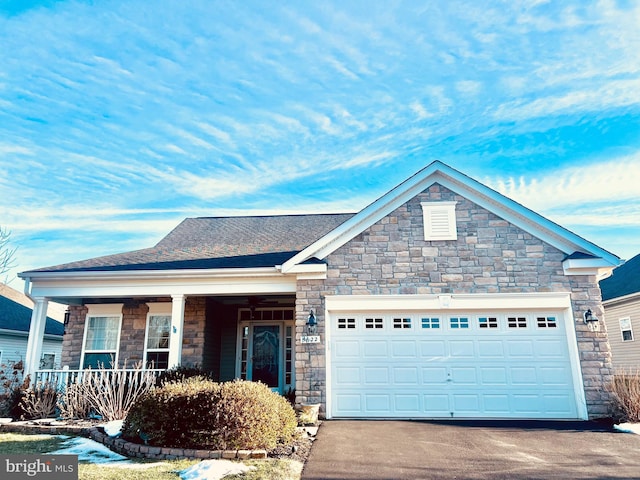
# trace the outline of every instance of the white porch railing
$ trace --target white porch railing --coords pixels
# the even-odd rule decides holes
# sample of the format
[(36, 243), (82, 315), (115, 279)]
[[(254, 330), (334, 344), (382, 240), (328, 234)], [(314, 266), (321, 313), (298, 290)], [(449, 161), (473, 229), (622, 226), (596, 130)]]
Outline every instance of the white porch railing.
[(144, 375), (151, 374), (156, 377), (166, 369), (85, 369), (81, 370), (61, 369), (51, 369), (49, 370), (36, 370), (33, 385), (41, 384), (45, 383), (57, 385), (58, 389), (62, 390), (68, 385), (81, 382), (85, 375), (113, 375), (117, 372), (119, 376), (117, 380), (127, 382), (140, 381)]

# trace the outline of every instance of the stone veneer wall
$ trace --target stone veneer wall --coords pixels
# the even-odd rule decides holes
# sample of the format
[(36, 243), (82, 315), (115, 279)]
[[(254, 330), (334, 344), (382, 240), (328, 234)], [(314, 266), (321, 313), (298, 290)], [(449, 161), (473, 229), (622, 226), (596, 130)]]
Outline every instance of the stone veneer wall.
[[(588, 410), (591, 417), (606, 416), (609, 397), (603, 387), (612, 375), (610, 350), (603, 324), (600, 332), (591, 332), (582, 320), (582, 313), (589, 307), (598, 316), (602, 315), (600, 289), (594, 276), (564, 276), (562, 264), (565, 254), (472, 202), (439, 185), (435, 184), (338, 249), (327, 258), (328, 267), (327, 280), (298, 280), (296, 304), (296, 390), (298, 403), (320, 403), (325, 406), (326, 379), (324, 295), (352, 295), (482, 293), (571, 292), (572, 307), (575, 315), (576, 331)], [(442, 201), (458, 201), (456, 208), (458, 240), (454, 241), (424, 241), (424, 234), (421, 201)], [(299, 340), (311, 308), (315, 311), (322, 343), (301, 345)]]
[[(130, 299), (124, 302), (122, 313), (122, 324), (118, 357), (119, 367), (131, 368), (143, 360), (146, 323), (148, 309), (147, 302), (157, 302), (159, 299), (137, 300)], [(202, 365), (203, 358), (205, 333), (206, 297), (187, 297), (185, 305), (183, 339), (182, 346), (182, 364)], [(78, 369), (80, 365), (86, 315), (88, 310), (86, 306), (69, 306), (70, 316), (63, 339), (62, 366), (68, 365), (70, 369)]]

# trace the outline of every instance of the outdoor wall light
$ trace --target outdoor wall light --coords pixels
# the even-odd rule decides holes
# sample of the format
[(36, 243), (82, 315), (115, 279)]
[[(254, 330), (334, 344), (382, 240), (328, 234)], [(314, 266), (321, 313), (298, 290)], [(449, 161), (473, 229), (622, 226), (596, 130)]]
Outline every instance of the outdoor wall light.
[(591, 309), (588, 309), (584, 314), (584, 320), (585, 324), (590, 324), (593, 322), (597, 322), (600, 320), (592, 313)]
[(308, 317), (306, 325), (307, 333), (309, 335), (315, 335), (317, 332), (317, 322), (313, 309), (311, 309)]

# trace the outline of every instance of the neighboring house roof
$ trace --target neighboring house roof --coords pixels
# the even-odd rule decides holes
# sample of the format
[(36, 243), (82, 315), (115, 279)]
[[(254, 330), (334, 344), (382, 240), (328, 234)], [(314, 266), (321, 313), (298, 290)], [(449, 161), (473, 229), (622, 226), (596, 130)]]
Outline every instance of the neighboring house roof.
[(33, 270), (33, 272), (66, 272), (197, 269), (269, 267), (281, 264), (355, 214), (340, 214), (279, 215), (273, 216), (216, 217), (187, 218), (156, 245), (150, 248)]
[(600, 286), (602, 294), (602, 300), (605, 301), (638, 293), (640, 293), (640, 253), (627, 262), (615, 269), (610, 277), (600, 282)]
[[(0, 330), (7, 330), (28, 333), (29, 331), (32, 313), (32, 309), (16, 301), (11, 299), (4, 295), (4, 289), (9, 287), (4, 287), (0, 292)], [(47, 316), (45, 327), (45, 335), (53, 335), (62, 336), (64, 332), (64, 327), (62, 323), (55, 320)]]

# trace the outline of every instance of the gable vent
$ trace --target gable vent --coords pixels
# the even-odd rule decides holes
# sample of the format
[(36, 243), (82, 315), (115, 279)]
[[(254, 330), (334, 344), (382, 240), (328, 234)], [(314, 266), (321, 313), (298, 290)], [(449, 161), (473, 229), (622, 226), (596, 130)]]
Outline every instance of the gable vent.
[(422, 202), (421, 205), (423, 210), (424, 230), (425, 240), (457, 240), (457, 235), (455, 209), (456, 202)]

